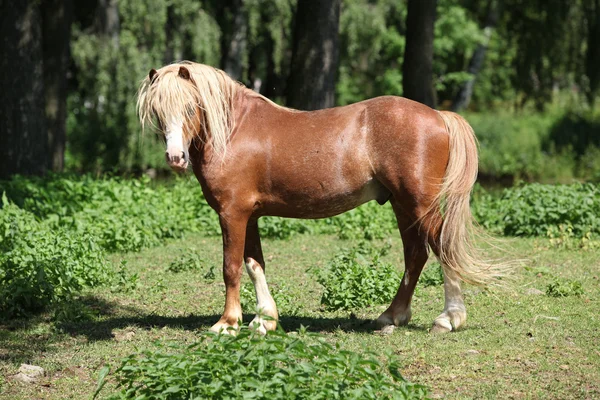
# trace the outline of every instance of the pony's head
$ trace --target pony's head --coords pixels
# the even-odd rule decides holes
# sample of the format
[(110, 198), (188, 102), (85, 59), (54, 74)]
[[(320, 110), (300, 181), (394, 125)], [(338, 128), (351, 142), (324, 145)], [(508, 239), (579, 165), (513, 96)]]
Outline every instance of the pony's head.
[(138, 95), (138, 111), (142, 127), (149, 125), (157, 128), (166, 140), (166, 159), (171, 168), (184, 171), (190, 163), (189, 149), (193, 142), (208, 144), (216, 155), (224, 156), (233, 125), (233, 100), (238, 84), (230, 79), (224, 72), (205, 65), (188, 62), (183, 62), (166, 66), (158, 70), (152, 69), (142, 83)]

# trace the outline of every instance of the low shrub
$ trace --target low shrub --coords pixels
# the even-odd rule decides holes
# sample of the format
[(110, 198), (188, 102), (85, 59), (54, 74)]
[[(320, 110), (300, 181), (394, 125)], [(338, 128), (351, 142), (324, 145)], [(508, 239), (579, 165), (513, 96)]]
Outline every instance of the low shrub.
[(442, 269), (440, 263), (436, 261), (426, 266), (423, 271), (420, 277), (419, 281), (424, 287), (435, 286), (443, 285), (444, 281), (444, 277)]
[(38, 222), (32, 214), (10, 203), (4, 195), (2, 209), (0, 209), (0, 309), (5, 316), (9, 317), (23, 315), (29, 312), (40, 310), (48, 306), (68, 299), (86, 287), (90, 287), (109, 282), (111, 278), (103, 250), (93, 236), (87, 235), (76, 236), (63, 229), (56, 230)]
[(560, 297), (579, 296), (584, 293), (583, 288), (581, 282), (574, 280), (568, 280), (556, 278), (546, 287), (546, 294), (551, 297)]
[[(236, 337), (227, 335), (203, 334), (198, 343), (184, 348), (178, 345), (166, 346), (156, 344), (161, 347), (156, 351), (146, 351), (125, 358), (114, 374), (120, 392), (114, 395), (113, 399), (180, 399), (184, 398), (217, 399), (249, 398), (256, 399), (312, 399), (418, 399), (427, 397), (428, 393), (426, 387), (408, 382), (400, 375), (398, 361), (390, 355), (386, 364), (382, 364), (375, 355), (354, 353), (326, 343), (320, 336), (301, 331), (297, 334), (287, 334), (281, 331), (271, 332), (265, 337), (255, 335), (251, 329), (242, 328)], [(99, 384), (100, 389), (106, 380), (107, 371), (103, 370)]]
[(564, 238), (566, 234), (570, 237), (594, 239), (600, 235), (600, 188), (593, 184), (578, 184), (568, 185), (553, 185), (531, 184), (503, 190), (500, 196), (482, 195), (474, 202), (473, 210), (476, 218), (484, 227), (501, 234), (513, 236), (537, 236), (554, 238), (559, 237)]
[(374, 305), (389, 303), (395, 295), (400, 283), (400, 278), (397, 268), (388, 263), (384, 263), (380, 259), (390, 247), (388, 246), (378, 249), (363, 241), (357, 246), (349, 250), (342, 251), (333, 258), (325, 268), (316, 271), (318, 281), (324, 288), (321, 302), (328, 309), (333, 310), (342, 309), (349, 310)]

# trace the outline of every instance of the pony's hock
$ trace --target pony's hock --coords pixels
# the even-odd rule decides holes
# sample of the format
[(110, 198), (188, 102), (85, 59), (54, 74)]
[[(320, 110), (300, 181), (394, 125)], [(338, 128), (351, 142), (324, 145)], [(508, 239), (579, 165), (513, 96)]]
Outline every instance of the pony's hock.
[(230, 79), (223, 71), (198, 63), (182, 62), (151, 71), (139, 90), (138, 108), (142, 125), (155, 124), (165, 136), (167, 145), (166, 158), (172, 168), (182, 170), (191, 165), (209, 205), (218, 213), (223, 237), (223, 272), (226, 290), (225, 311), (212, 330), (236, 328), (243, 315), (240, 300), (240, 280), (244, 261), (256, 290), (257, 308), (256, 327), (263, 333), (276, 327), (277, 309), (267, 285), (264, 260), (258, 229), (258, 219), (265, 215), (298, 218), (323, 218), (345, 212), (371, 200), (383, 203), (390, 200), (404, 245), (405, 271), (396, 296), (377, 322), (383, 326), (407, 324), (410, 320), (412, 295), (431, 248), (441, 262), (444, 271), (445, 309), (435, 320), (433, 331), (448, 331), (458, 329), (467, 319), (459, 281), (483, 284), (499, 274), (500, 269), (483, 261), (473, 247), (471, 238), (472, 220), (469, 205), (471, 190), (476, 178), (478, 161), (476, 140), (470, 125), (456, 113), (437, 111), (411, 100), (390, 96), (376, 98), (346, 106), (310, 112), (299, 111), (283, 107)]

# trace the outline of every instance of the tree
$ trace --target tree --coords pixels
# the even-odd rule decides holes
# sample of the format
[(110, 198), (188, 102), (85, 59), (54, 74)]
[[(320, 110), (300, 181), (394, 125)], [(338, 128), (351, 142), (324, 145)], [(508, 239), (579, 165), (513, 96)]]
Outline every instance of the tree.
[(498, 0), (489, 0), (486, 20), (484, 28), (484, 36), (483, 40), (476, 49), (470, 61), (467, 71), (472, 77), (461, 85), (452, 105), (452, 111), (457, 112), (469, 106), (473, 92), (473, 88), (478, 75), (484, 64), (485, 57), (491, 37), (493, 31), (498, 21), (499, 16), (498, 7)]
[(225, 72), (235, 80), (241, 80), (244, 66), (244, 56), (246, 55), (248, 23), (245, 9), (244, 0), (230, 0), (228, 3), (231, 14), (231, 31), (227, 38), (224, 38), (224, 45), (222, 50), (223, 60), (222, 65)]
[(45, 112), (49, 149), (51, 156), (48, 167), (55, 171), (62, 171), (64, 166), (64, 158), (66, 135), (66, 125), (67, 74), (70, 58), (70, 38), (71, 24), (73, 12), (71, 0), (45, 0), (41, 2), (43, 47), (43, 64)]
[(597, 41), (600, 37), (600, 0), (584, 0), (584, 8), (587, 30), (587, 45), (585, 57), (585, 69), (589, 84), (588, 90), (586, 92), (589, 104), (593, 105), (596, 97), (600, 89), (600, 46)]
[(0, 125), (0, 178), (7, 178), (14, 174), (43, 174), (50, 163), (51, 155), (48, 148), (44, 110), (44, 89), (41, 11), (38, 2), (30, 1), (4, 1), (0, 2), (1, 17), (0, 32), (1, 42), (0, 49), (2, 56), (0, 60), (0, 110), (2, 110), (2, 121)]
[(405, 97), (422, 103), (435, 108), (436, 101), (432, 78), (434, 27), (436, 16), (437, 0), (408, 0), (406, 43), (403, 66), (403, 93)]
[(306, 0), (299, 0), (296, 11), (291, 68), (287, 86), (287, 105), (294, 108), (306, 110), (320, 109), (334, 106), (335, 94), (336, 72), (338, 61), (339, 22), (341, 0), (324, 0), (320, 1)]

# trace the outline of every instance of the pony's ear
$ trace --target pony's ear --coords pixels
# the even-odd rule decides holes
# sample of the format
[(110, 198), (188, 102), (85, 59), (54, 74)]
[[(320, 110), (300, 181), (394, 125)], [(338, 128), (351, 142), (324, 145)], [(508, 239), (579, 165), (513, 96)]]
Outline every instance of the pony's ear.
[(151, 69), (149, 72), (149, 78), (150, 82), (154, 82), (153, 81), (157, 74), (157, 71), (155, 69)]
[(191, 78), (190, 71), (184, 66), (180, 66), (178, 74), (179, 76), (180, 77), (186, 80), (191, 80)]

